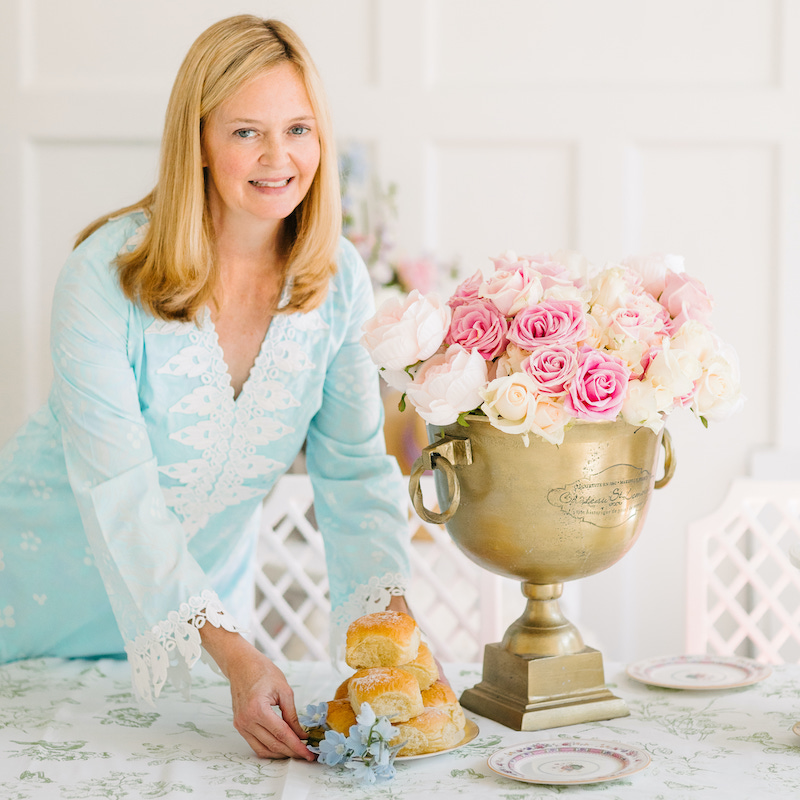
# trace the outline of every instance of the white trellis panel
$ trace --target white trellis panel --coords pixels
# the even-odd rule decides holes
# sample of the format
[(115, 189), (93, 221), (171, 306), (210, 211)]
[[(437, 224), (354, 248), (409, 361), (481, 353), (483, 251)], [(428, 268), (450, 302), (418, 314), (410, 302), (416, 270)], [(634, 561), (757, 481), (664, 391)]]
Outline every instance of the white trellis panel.
[(686, 646), (688, 652), (747, 656), (775, 664), (800, 661), (800, 570), (792, 563), (791, 552), (800, 545), (800, 481), (761, 481), (741, 479), (734, 481), (721, 507), (711, 515), (690, 524), (688, 535)]
[[(308, 475), (285, 475), (264, 503), (257, 558), (256, 591), (252, 630), (254, 643), (272, 659), (327, 659), (330, 604), (322, 538), (313, 521), (313, 493)], [(471, 661), (480, 659), (484, 644), (498, 640), (501, 635), (501, 579), (478, 567), (459, 551), (442, 527), (420, 521), (409, 500), (409, 527), (412, 538), (412, 582), (407, 595), (414, 614), (435, 654), (442, 661)], [(425, 476), (421, 483), (427, 507), (436, 508), (433, 479)]]

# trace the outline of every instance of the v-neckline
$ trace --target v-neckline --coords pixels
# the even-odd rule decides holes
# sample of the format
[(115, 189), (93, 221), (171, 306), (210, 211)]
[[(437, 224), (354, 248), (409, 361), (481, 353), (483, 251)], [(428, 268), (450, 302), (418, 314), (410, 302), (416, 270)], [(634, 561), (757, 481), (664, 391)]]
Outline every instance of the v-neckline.
[(209, 307), (205, 305), (205, 316), (203, 322), (203, 327), (209, 326), (209, 330), (215, 358), (221, 366), (221, 371), (224, 376), (226, 388), (229, 392), (229, 397), (234, 406), (238, 406), (240, 401), (248, 392), (249, 387), (254, 378), (254, 374), (262, 361), (270, 334), (276, 321), (276, 314), (271, 318), (264, 336), (260, 344), (254, 360), (243, 383), (240, 391), (237, 395), (234, 388), (232, 375), (219, 340), (218, 332)]

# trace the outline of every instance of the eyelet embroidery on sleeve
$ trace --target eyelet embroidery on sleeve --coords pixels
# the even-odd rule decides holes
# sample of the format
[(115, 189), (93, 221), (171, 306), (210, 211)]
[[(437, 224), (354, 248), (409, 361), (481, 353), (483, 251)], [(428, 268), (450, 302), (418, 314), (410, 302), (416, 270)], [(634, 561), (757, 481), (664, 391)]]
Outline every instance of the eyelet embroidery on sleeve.
[(216, 593), (206, 589), (201, 595), (192, 597), (176, 611), (171, 611), (167, 618), (126, 644), (125, 648), (131, 668), (134, 693), (138, 699), (151, 706), (168, 678), (187, 693), (191, 683), (190, 670), (202, 654), (199, 630), (206, 623), (234, 632), (242, 631), (226, 613)]
[(387, 573), (380, 577), (372, 577), (367, 584), (359, 584), (344, 603), (331, 611), (330, 652), (332, 660), (343, 660), (344, 648), (347, 629), (352, 621), (367, 614), (385, 610), (392, 596), (404, 595), (407, 591), (406, 578), (400, 573)]

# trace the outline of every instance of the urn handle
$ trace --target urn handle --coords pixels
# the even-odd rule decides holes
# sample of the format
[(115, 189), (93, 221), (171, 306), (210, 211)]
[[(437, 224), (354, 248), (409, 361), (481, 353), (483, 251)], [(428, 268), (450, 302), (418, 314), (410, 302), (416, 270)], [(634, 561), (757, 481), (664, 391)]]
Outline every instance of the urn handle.
[[(453, 465), (468, 465), (472, 463), (471, 441), (467, 438), (446, 436), (424, 448), (420, 456), (414, 463), (409, 482), (409, 493), (414, 507), (419, 516), (425, 521), (436, 524), (445, 524), (456, 512), (460, 503), (461, 490)], [(440, 513), (428, 510), (424, 505), (420, 483), (421, 476), (425, 471), (437, 469), (443, 471), (447, 479), (450, 502), (447, 508)]]
[(655, 482), (654, 487), (656, 489), (662, 488), (668, 484), (672, 478), (674, 474), (676, 466), (676, 461), (671, 437), (666, 427), (663, 431), (662, 444), (665, 452), (664, 471), (663, 477)]

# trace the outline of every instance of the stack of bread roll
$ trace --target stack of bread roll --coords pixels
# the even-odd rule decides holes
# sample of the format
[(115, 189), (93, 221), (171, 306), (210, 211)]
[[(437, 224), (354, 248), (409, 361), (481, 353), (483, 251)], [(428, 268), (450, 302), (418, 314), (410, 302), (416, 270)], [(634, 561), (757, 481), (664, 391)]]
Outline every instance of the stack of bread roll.
[(463, 739), (466, 719), (455, 694), (449, 685), (441, 680), (437, 665), (427, 645), (421, 640), (419, 628), (413, 618), (401, 612), (385, 611), (363, 616), (353, 622), (347, 631), (345, 660), (356, 672), (339, 686), (332, 701), (328, 703), (327, 723), (333, 729), (346, 735), (356, 719), (362, 704), (367, 702), (377, 716), (386, 716), (399, 731), (392, 741), (392, 745), (404, 743), (397, 756), (421, 755), (450, 748)]

